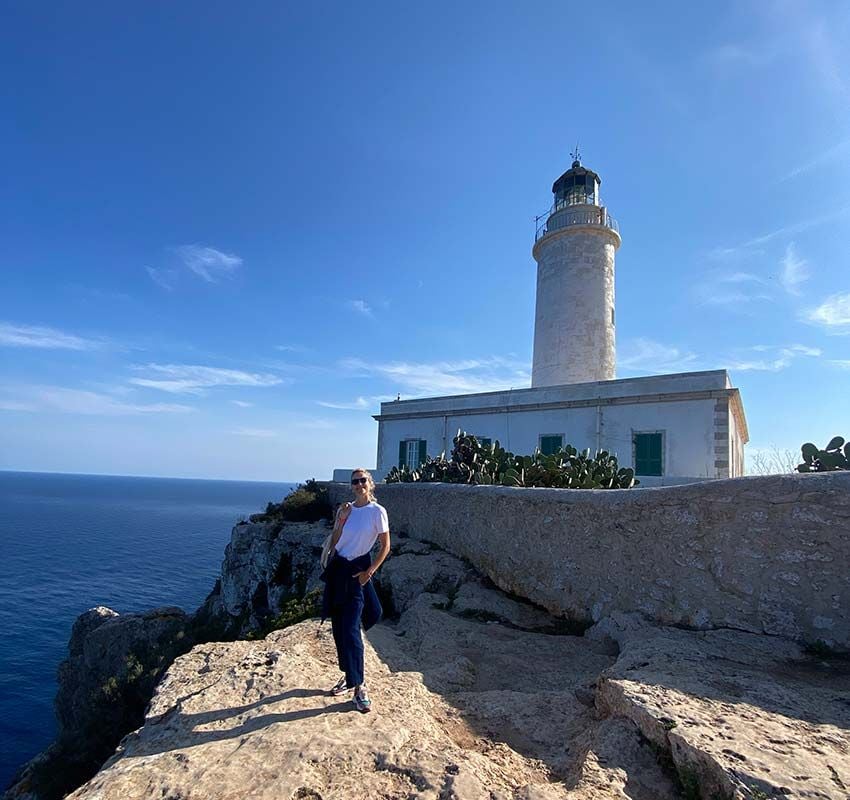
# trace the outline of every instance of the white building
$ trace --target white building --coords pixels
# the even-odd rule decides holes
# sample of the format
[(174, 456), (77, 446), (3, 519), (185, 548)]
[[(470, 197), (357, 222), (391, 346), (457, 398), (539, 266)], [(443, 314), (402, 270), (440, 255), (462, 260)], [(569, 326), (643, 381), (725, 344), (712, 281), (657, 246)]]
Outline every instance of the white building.
[(749, 438), (740, 394), (723, 370), (615, 380), (615, 254), (621, 241), (617, 225), (599, 199), (600, 176), (582, 166), (577, 157), (571, 168), (553, 183), (554, 203), (537, 231), (532, 253), (538, 265), (532, 377), (532, 388), (382, 403), (378, 421), (377, 477), (382, 478), (393, 465), (418, 466), (425, 456), (451, 452), (453, 436), (459, 428), (485, 439), (498, 439), (505, 448), (519, 454), (530, 454), (537, 446), (546, 454), (565, 444), (616, 453), (621, 465), (633, 467), (644, 486), (737, 476), (744, 472), (744, 446)]

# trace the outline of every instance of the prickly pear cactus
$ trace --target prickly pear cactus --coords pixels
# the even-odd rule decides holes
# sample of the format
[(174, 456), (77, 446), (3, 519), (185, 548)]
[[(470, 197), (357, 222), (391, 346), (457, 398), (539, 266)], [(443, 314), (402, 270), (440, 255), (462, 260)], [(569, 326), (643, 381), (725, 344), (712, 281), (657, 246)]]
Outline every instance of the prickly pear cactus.
[(504, 449), (498, 440), (483, 446), (476, 437), (459, 429), (453, 441), (454, 446), (449, 460), (442, 452), (438, 458), (427, 457), (425, 462), (414, 471), (406, 467), (393, 467), (385, 478), (386, 483), (403, 482), (439, 482), (526, 487), (542, 487), (588, 489), (625, 489), (638, 485), (633, 468), (619, 468), (616, 456), (603, 449), (592, 455), (589, 449), (579, 452), (574, 446), (566, 445), (554, 454), (544, 454), (537, 448), (532, 455), (516, 455)]
[(796, 467), (797, 471), (802, 473), (813, 472), (820, 472), (850, 469), (850, 442), (846, 442), (840, 435), (832, 438), (825, 448), (821, 450), (811, 443), (804, 443), (801, 447), (803, 462)]

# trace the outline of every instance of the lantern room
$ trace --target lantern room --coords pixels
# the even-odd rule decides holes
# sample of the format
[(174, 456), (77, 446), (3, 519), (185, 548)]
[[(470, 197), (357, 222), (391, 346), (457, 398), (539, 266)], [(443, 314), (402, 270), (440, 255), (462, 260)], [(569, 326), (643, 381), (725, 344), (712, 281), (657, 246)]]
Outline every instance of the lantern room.
[(572, 164), (571, 168), (558, 178), (554, 183), (552, 189), (554, 196), (554, 211), (566, 206), (579, 205), (600, 205), (599, 193), (600, 179), (596, 173), (582, 166), (577, 158)]

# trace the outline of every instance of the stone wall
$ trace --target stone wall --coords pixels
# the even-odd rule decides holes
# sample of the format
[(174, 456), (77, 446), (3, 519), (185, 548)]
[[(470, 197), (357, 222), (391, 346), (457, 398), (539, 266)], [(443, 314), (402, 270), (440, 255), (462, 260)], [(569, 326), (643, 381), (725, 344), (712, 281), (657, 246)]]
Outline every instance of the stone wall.
[[(539, 604), (554, 614), (592, 622), (616, 612), (639, 612), (658, 622), (707, 629), (727, 627), (850, 649), (850, 473), (827, 474), (751, 477), (664, 488), (596, 491), (465, 486), (445, 484), (395, 484), (378, 486), (378, 500), (388, 509), (391, 530), (433, 542), (472, 563), (501, 588)], [(329, 483), (335, 502), (350, 497), (350, 487)]]

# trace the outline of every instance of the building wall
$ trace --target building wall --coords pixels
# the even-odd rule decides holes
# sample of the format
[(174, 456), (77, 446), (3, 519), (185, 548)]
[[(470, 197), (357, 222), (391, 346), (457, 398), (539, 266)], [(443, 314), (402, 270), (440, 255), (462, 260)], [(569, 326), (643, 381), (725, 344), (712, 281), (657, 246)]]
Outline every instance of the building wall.
[(578, 448), (605, 449), (616, 454), (622, 466), (634, 466), (633, 433), (664, 431), (664, 475), (697, 478), (716, 478), (715, 399), (696, 400), (609, 405), (594, 407), (466, 414), (459, 410), (437, 417), (390, 419), (380, 422), (378, 459), (378, 473), (381, 478), (398, 462), (399, 442), (405, 439), (426, 439), (428, 455), (437, 456), (443, 450), (448, 455), (452, 448), (452, 439), (459, 428), (475, 435), (498, 439), (506, 449), (519, 454), (532, 454), (542, 434), (564, 434), (564, 441)]
[(615, 253), (620, 236), (604, 227), (581, 226), (564, 228), (546, 235), (534, 247), (534, 257), (538, 261), (532, 379), (532, 387), (610, 380), (615, 377), (614, 275)]
[[(430, 541), (471, 562), (503, 589), (533, 601), (555, 614), (593, 622), (617, 612), (639, 612), (658, 622), (707, 629), (722, 627), (778, 635), (850, 650), (850, 471), (824, 474), (750, 477), (655, 489), (609, 490), (530, 489), (442, 484), (395, 484), (378, 486), (378, 501), (388, 509), (391, 533)], [(350, 498), (350, 486), (331, 483), (331, 499), (339, 501)]]

